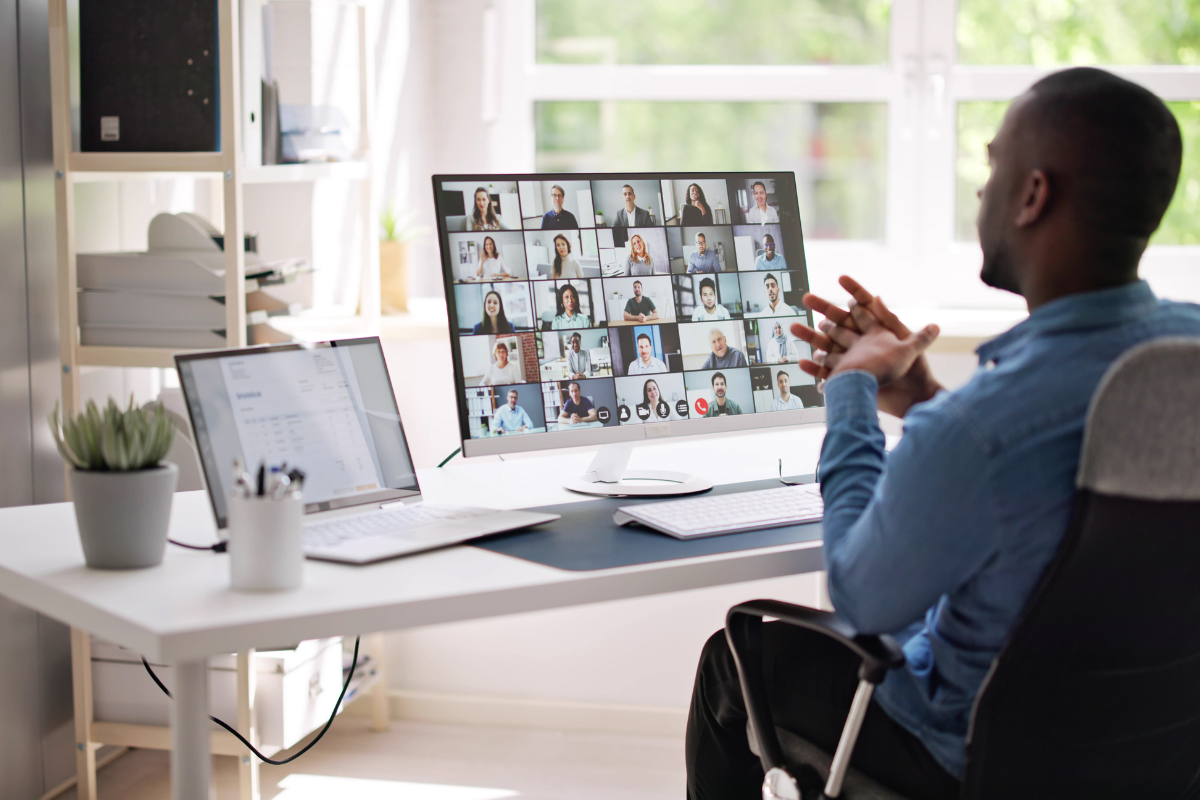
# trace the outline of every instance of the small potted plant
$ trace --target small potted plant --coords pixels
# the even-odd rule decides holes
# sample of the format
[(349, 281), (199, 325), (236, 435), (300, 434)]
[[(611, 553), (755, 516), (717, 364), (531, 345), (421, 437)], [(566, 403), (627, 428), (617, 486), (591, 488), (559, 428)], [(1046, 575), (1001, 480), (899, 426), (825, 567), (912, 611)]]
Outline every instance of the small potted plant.
[(393, 203), (381, 215), (382, 238), (380, 242), (380, 271), (382, 307), (385, 312), (406, 312), (408, 308), (408, 244), (428, 231), (424, 226), (411, 226), (417, 212), (411, 210), (397, 215)]
[(171, 504), (178, 477), (178, 466), (162, 460), (172, 445), (175, 430), (160, 404), (149, 410), (135, 407), (132, 400), (123, 412), (111, 398), (102, 412), (92, 400), (75, 418), (63, 418), (60, 425), (58, 405), (48, 419), (59, 452), (69, 464), (69, 483), (86, 564), (92, 568), (125, 569), (154, 566), (162, 562), (166, 544)]

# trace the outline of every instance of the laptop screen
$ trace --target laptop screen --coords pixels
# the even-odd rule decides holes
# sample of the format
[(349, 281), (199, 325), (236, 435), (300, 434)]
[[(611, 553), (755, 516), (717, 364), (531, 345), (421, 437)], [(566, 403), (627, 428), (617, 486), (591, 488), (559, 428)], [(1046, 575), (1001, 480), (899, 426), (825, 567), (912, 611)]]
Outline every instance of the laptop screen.
[(420, 492), (380, 343), (375, 337), (310, 344), (294, 344), (176, 356), (177, 365), (218, 527), (226, 527), (227, 496), (233, 490), (233, 460), (240, 457), (252, 476), (261, 464), (301, 469), (305, 474), (304, 495), (308, 512), (409, 497)]

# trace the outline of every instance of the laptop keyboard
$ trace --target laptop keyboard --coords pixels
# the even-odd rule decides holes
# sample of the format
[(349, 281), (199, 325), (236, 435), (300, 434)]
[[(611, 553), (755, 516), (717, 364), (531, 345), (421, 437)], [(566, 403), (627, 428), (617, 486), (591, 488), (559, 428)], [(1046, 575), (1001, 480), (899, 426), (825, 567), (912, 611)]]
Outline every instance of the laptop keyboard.
[(380, 510), (379, 512), (349, 515), (321, 521), (306, 523), (303, 530), (304, 547), (327, 548), (355, 539), (392, 534), (404, 539), (419, 541), (423, 538), (419, 529), (437, 523), (469, 518), (494, 513), (494, 509), (419, 503)]

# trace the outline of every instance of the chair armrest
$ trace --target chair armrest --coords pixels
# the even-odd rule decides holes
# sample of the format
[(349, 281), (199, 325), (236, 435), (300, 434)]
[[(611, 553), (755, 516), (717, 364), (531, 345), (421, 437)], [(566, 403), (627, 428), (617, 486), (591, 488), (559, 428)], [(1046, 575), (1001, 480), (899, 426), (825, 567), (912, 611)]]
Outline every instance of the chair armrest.
[(726, 636), (735, 661), (751, 727), (758, 743), (765, 772), (786, 766), (768, 702), (762, 663), (761, 628), (763, 616), (770, 617), (822, 634), (839, 642), (862, 659), (858, 675), (861, 683), (880, 684), (889, 670), (903, 666), (905, 657), (898, 643), (889, 635), (861, 635), (833, 613), (773, 600), (753, 600), (733, 606), (727, 614)]

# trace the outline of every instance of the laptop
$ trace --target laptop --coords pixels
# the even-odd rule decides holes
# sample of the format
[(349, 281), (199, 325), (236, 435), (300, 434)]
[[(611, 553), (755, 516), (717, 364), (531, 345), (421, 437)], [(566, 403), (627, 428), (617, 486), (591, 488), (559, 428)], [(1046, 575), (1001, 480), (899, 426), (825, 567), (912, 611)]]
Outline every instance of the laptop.
[(295, 343), (176, 355), (175, 359), (218, 529), (227, 529), (227, 499), (235, 485), (234, 464), (238, 458), (252, 473), (260, 464), (304, 471), (303, 494), (305, 502), (304, 549), (309, 558), (353, 564), (364, 564), (465, 542), (479, 537), (523, 528), (559, 519), (558, 515), (427, 503), (423, 502), (379, 338), (369, 337), (314, 343)]

